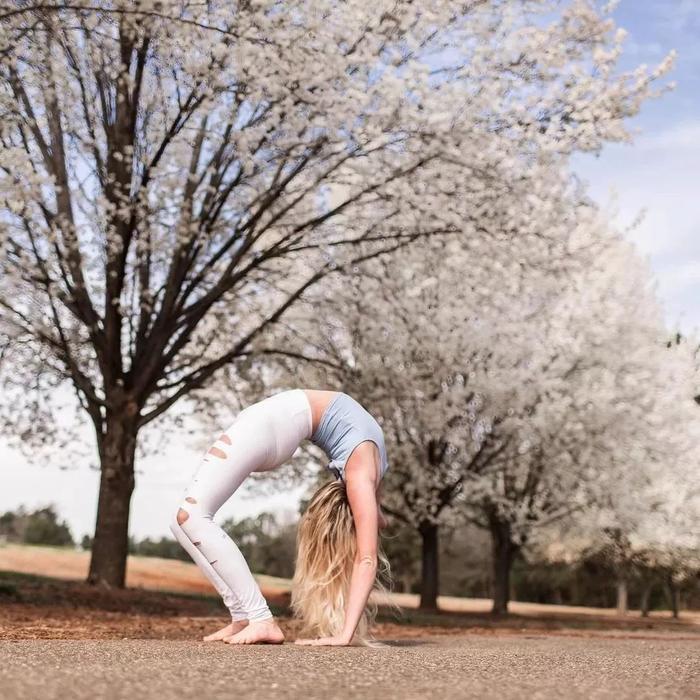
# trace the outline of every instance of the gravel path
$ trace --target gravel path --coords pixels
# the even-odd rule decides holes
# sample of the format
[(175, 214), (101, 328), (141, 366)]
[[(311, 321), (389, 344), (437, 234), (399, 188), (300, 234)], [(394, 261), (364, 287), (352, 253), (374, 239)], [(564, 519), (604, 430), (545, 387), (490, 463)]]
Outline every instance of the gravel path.
[(481, 698), (516, 699), (650, 699), (673, 698), (700, 698), (700, 641), (675, 639), (621, 639), (527, 636), (468, 636), (392, 642), (380, 649), (354, 648), (311, 648), (292, 645), (236, 648), (221, 644), (151, 640), (95, 641), (48, 640), (0, 642), (0, 694), (4, 700), (102, 699), (184, 700), (188, 698), (266, 700), (288, 699), (329, 700), (361, 697), (365, 700)]

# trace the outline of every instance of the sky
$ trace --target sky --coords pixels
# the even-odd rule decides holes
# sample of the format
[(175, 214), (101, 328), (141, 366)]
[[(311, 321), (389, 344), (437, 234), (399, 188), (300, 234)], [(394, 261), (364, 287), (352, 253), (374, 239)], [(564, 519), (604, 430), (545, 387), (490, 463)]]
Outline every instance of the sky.
[[(651, 266), (669, 327), (691, 334), (700, 324), (700, 103), (700, 0), (623, 0), (614, 12), (617, 23), (628, 31), (622, 68), (630, 68), (643, 63), (654, 67), (671, 48), (679, 53), (671, 77), (677, 88), (643, 107), (642, 114), (630, 123), (637, 132), (632, 145), (608, 145), (599, 156), (576, 156), (574, 170), (589, 184), (589, 193), (603, 206), (614, 210), (618, 226), (626, 229), (644, 213), (642, 220), (628, 235)], [(23, 504), (31, 509), (53, 503), (77, 539), (93, 531), (99, 475), (86, 464), (74, 464), (61, 469), (55, 464), (33, 463), (0, 441), (0, 462), (4, 486), (0, 490), (0, 513)], [(131, 534), (137, 537), (168, 535), (168, 522), (197, 463), (201, 451), (191, 444), (173, 440), (166, 452), (139, 462), (137, 484), (132, 502)], [(294, 511), (304, 488), (300, 487), (274, 496), (257, 496), (244, 485), (221, 510), (220, 517), (243, 517), (263, 511)]]
[(628, 31), (622, 68), (631, 68), (642, 63), (653, 66), (659, 63), (669, 50), (675, 49), (678, 55), (670, 79), (677, 84), (674, 90), (645, 105), (640, 115), (630, 122), (637, 132), (633, 144), (608, 145), (599, 156), (578, 156), (574, 163), (575, 169), (588, 184), (591, 195), (603, 206), (613, 205), (618, 225), (625, 228), (643, 214), (642, 222), (627, 235), (635, 242), (640, 253), (648, 259), (655, 277), (668, 325), (688, 333), (700, 327), (700, 188), (697, 181), (700, 171), (700, 10), (700, 0), (622, 0), (614, 14), (616, 22)]

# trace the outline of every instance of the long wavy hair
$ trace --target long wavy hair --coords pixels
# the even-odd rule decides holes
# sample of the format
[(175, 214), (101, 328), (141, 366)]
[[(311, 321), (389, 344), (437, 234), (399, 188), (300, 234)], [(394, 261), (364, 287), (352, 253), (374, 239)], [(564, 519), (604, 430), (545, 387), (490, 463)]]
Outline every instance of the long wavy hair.
[[(344, 483), (338, 480), (324, 485), (316, 491), (300, 521), (297, 536), (297, 556), (293, 583), (291, 604), (296, 617), (301, 619), (303, 625), (302, 634), (323, 637), (339, 635), (342, 630), (356, 550), (355, 526)], [(356, 630), (355, 640), (363, 645), (371, 644), (370, 628), (376, 615), (377, 607), (376, 602), (370, 599)], [(378, 547), (378, 574), (373, 588), (383, 592), (387, 590), (383, 582), (390, 583), (389, 563), (384, 553)]]

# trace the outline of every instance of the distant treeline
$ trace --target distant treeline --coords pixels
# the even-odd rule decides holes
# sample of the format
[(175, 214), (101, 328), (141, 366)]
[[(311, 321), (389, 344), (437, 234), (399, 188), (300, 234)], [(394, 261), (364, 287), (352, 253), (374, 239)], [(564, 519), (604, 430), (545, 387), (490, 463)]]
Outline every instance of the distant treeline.
[(30, 544), (39, 544), (59, 546), (70, 546), (75, 544), (67, 522), (60, 520), (53, 506), (49, 506), (29, 512), (22, 507), (14, 511), (8, 511), (0, 516), (0, 541)]
[[(520, 556), (515, 561), (511, 585), (512, 599), (532, 602), (604, 607), (614, 607), (616, 603), (615, 577), (610, 558), (604, 550), (592, 551), (578, 561), (568, 564), (546, 562)], [(492, 590), (489, 539), (480, 528), (459, 528), (444, 537), (440, 547), (440, 590), (443, 595), (489, 598)], [(270, 512), (236, 521), (228, 520), (221, 525), (237, 544), (254, 572), (288, 578), (294, 573), (296, 522), (282, 523)], [(0, 515), (0, 539), (9, 542), (63, 546), (76, 546), (67, 523), (61, 520), (53, 506), (31, 511), (22, 508)], [(394, 525), (383, 534), (383, 546), (391, 563), (395, 591), (419, 593), (421, 584), (421, 545), (418, 535), (411, 529)], [(648, 609), (668, 609), (670, 592), (661, 572), (655, 585), (649, 592), (647, 580), (629, 581), (629, 607), (640, 608), (646, 595)], [(134, 555), (167, 558), (189, 561), (187, 554), (171, 536), (158, 539), (130, 539), (129, 552)], [(697, 581), (683, 591), (683, 607), (700, 608), (700, 585)], [(89, 550), (93, 541), (86, 535), (80, 542), (82, 549)]]

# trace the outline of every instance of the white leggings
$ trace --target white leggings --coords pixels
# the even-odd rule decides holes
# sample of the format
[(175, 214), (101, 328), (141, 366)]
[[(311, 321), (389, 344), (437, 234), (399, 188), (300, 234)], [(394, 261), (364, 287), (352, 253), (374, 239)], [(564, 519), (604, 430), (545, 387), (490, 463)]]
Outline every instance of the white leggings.
[(290, 458), (303, 440), (311, 437), (312, 417), (310, 405), (303, 390), (298, 389), (279, 393), (254, 404), (240, 412), (235, 421), (217, 440), (203, 458), (193, 480), (185, 491), (185, 497), (171, 525), (171, 529), (176, 538), (220, 594), (234, 621), (245, 620), (262, 620), (272, 616), (267, 604), (238, 547), (212, 518), (252, 471), (266, 471), (276, 467)]

